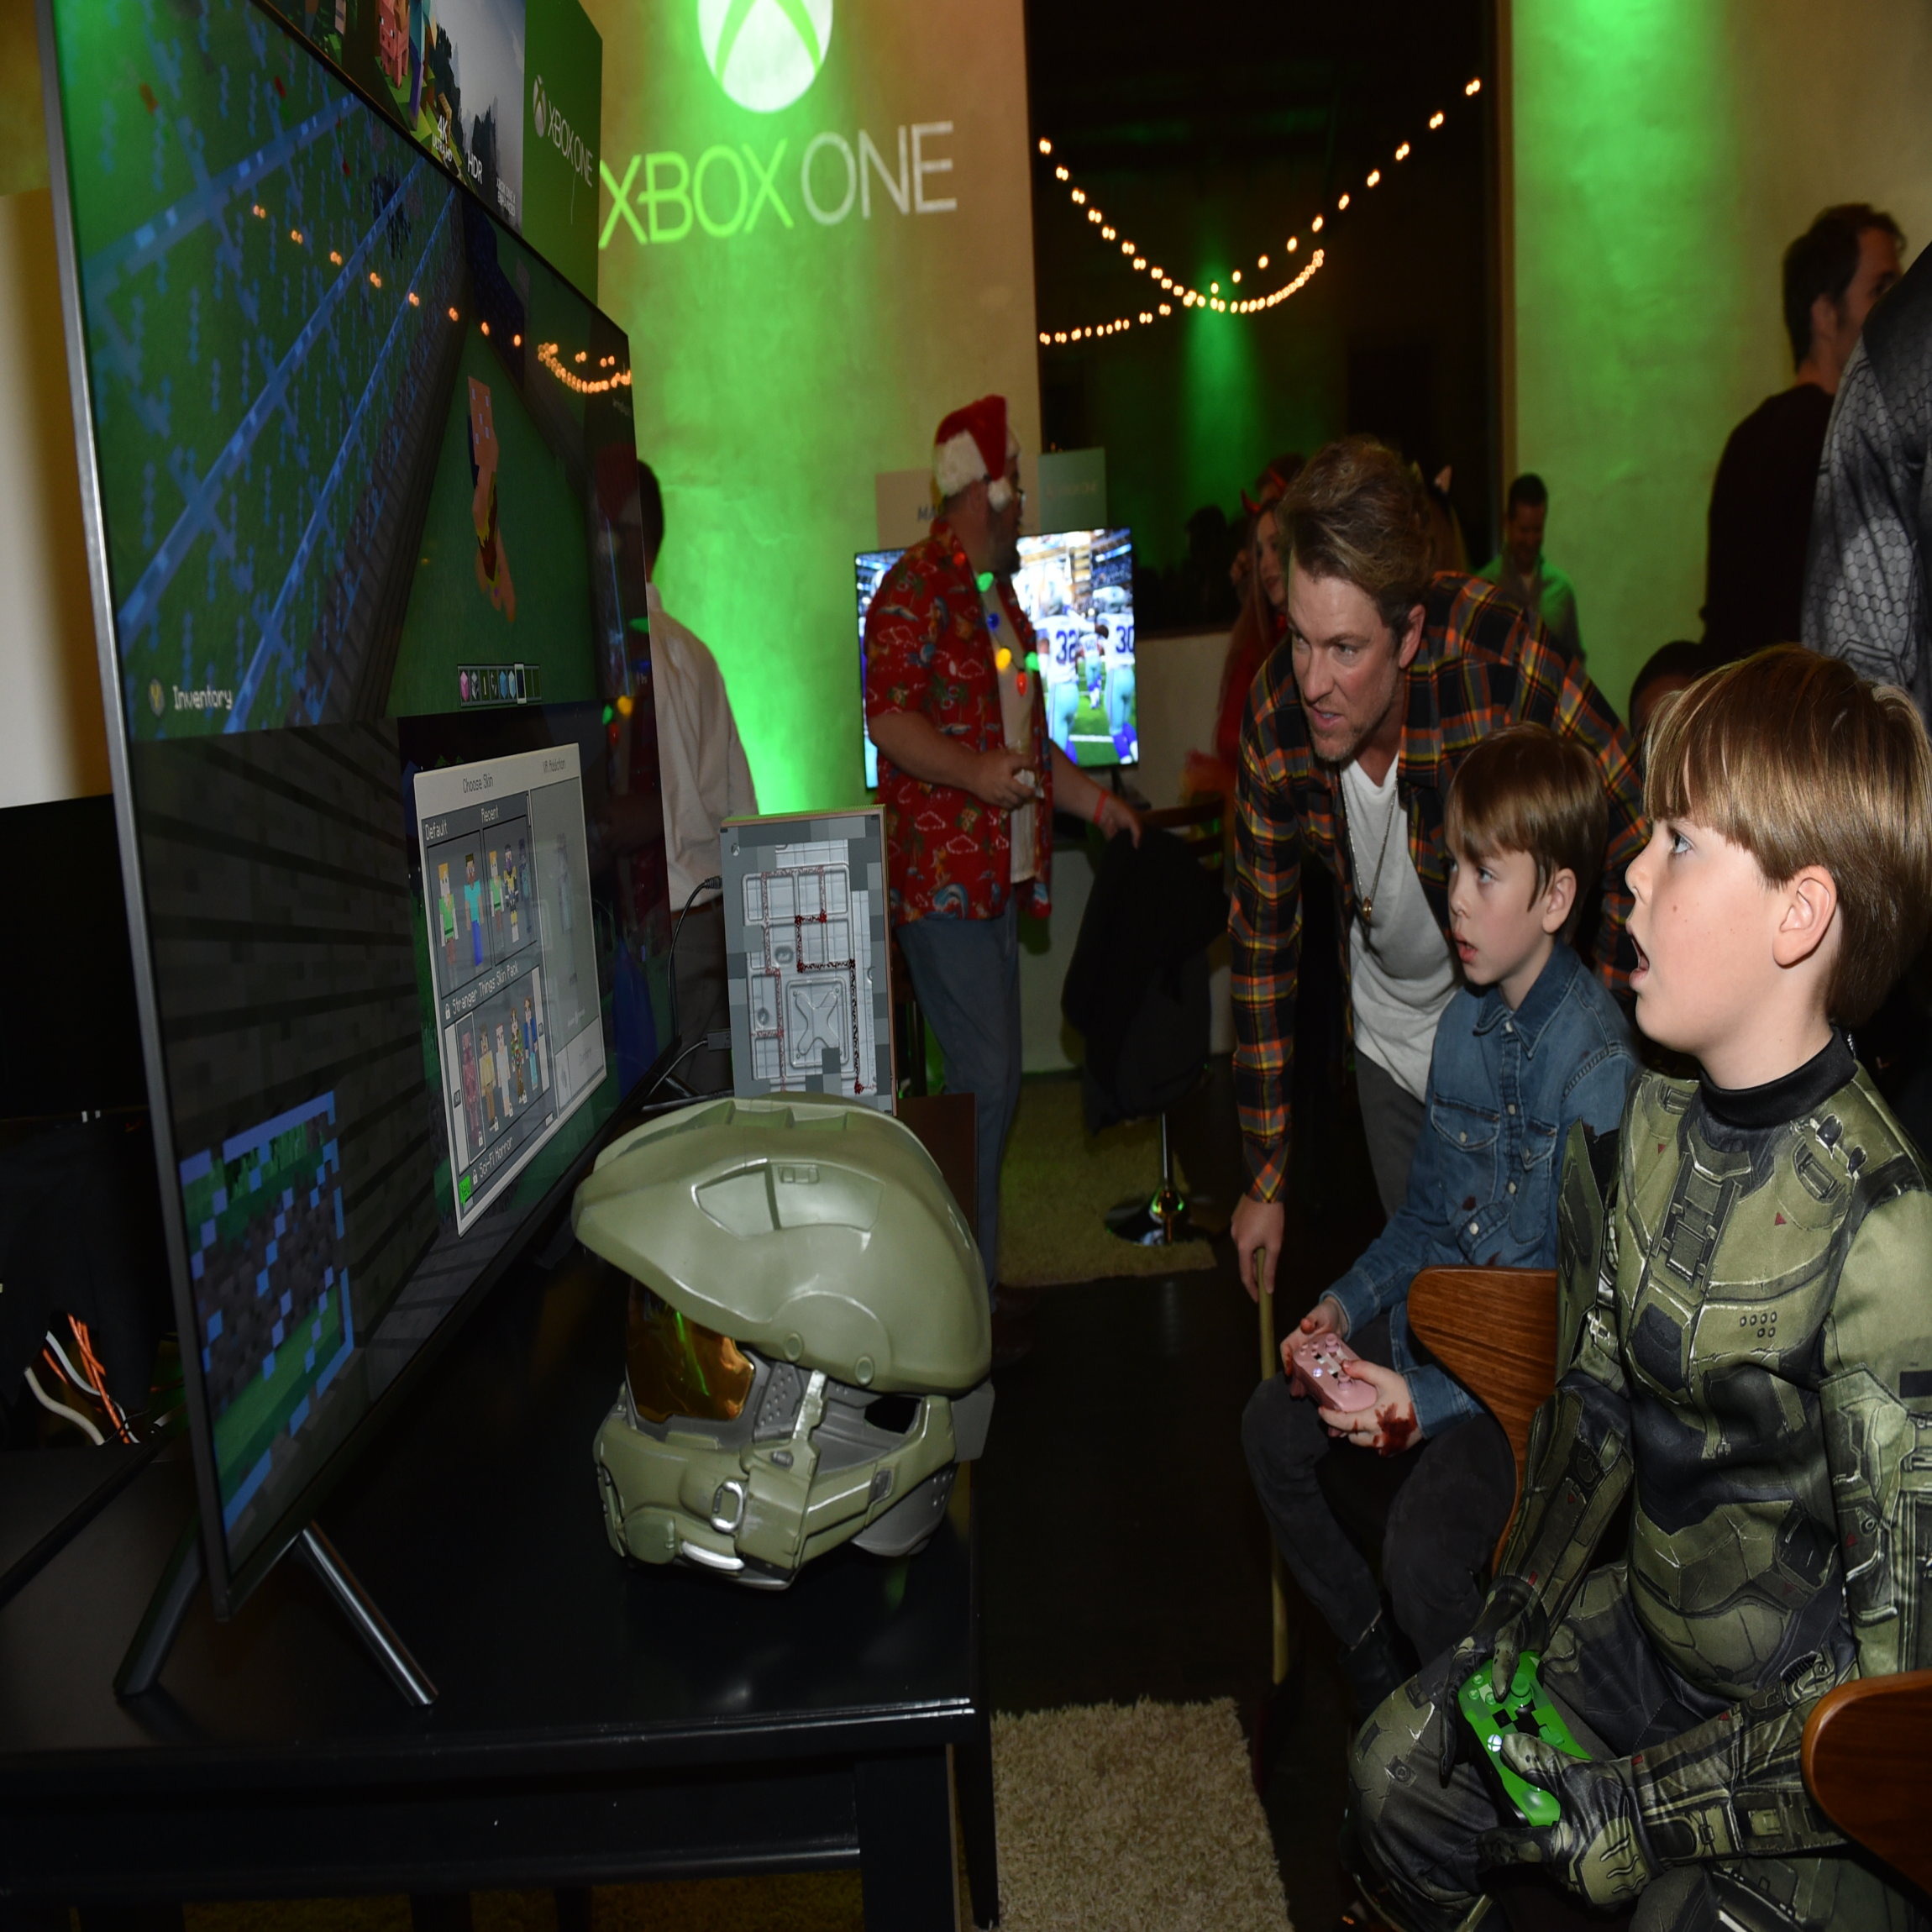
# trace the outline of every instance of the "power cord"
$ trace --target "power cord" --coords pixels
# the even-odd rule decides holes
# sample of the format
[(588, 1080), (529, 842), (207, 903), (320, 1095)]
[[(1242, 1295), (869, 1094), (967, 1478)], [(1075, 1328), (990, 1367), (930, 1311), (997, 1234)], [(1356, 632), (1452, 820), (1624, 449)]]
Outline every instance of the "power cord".
[(701, 894), (711, 890), (722, 890), (722, 881), (720, 875), (714, 875), (699, 882), (693, 887), (675, 922), (667, 961), (669, 981), (669, 1000), (673, 1040), (682, 1041), (681, 1022), (678, 1007), (677, 984), (675, 973), (675, 949), (684, 921)]

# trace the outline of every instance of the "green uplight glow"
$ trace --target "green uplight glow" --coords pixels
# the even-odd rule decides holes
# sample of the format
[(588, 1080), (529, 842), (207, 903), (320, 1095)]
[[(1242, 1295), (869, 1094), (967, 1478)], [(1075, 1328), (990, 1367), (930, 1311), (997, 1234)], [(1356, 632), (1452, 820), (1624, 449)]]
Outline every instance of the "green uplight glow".
[(1761, 339), (1760, 312), (1777, 302), (1777, 259), (1747, 259), (1740, 202), (1740, 72), (1730, 40), (1740, 17), (1735, 8), (1682, 0), (1555, 0), (1515, 11), (1515, 265), (1517, 324), (1517, 467), (1542, 473), (1551, 489), (1550, 555), (1577, 582), (1581, 626), (1593, 678), (1620, 705), (1636, 667), (1669, 638), (1698, 635), (1709, 486), (1718, 455), (1734, 423), (1790, 371), (1739, 366), (1739, 345)]
[[(605, 181), (599, 302), (630, 333), (638, 448), (662, 480), (668, 516), (659, 580), (665, 607), (711, 646), (724, 674), (764, 811), (827, 808), (864, 801), (852, 556), (874, 527), (872, 479), (827, 470), (849, 446), (853, 411), (906, 350), (900, 317), (874, 297), (887, 278), (879, 260), (887, 233), (857, 207), (835, 225), (815, 218), (800, 197), (805, 150), (829, 129), (852, 143), (866, 117), (852, 95), (853, 37), (832, 34), (823, 67), (800, 99), (776, 112), (746, 113), (712, 83), (693, 0), (673, 5), (592, 8), (605, 40), (604, 165), (617, 183), (631, 177), (624, 215)], [(822, 209), (837, 207), (845, 185), (839, 153), (822, 149), (811, 174)], [(874, 173), (869, 191), (876, 217), (884, 197)]]

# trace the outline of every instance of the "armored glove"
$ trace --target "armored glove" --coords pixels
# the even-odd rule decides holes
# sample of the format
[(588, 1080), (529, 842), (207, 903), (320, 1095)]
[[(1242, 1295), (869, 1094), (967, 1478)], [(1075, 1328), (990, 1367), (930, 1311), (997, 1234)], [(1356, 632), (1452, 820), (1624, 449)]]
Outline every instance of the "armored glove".
[(1617, 1907), (1636, 1898), (1662, 1869), (1643, 1830), (1635, 1767), (1630, 1759), (1582, 1761), (1538, 1739), (1512, 1731), (1501, 1740), (1501, 1754), (1517, 1774), (1555, 1796), (1562, 1809), (1557, 1823), (1546, 1828), (1521, 1827), (1491, 1830), (1478, 1838), (1478, 1856), (1485, 1866), (1541, 1862), (1569, 1890), (1598, 1908)]
[(1446, 1786), (1470, 1735), (1458, 1703), (1458, 1692), (1480, 1665), (1493, 1660), (1492, 1683), (1499, 1696), (1507, 1689), (1524, 1649), (1541, 1650), (1548, 1630), (1546, 1614), (1530, 1585), (1518, 1575), (1499, 1576), (1492, 1586), (1474, 1628), (1444, 1657), (1419, 1677), (1415, 1688), (1434, 1706), (1441, 1725), (1441, 1778)]

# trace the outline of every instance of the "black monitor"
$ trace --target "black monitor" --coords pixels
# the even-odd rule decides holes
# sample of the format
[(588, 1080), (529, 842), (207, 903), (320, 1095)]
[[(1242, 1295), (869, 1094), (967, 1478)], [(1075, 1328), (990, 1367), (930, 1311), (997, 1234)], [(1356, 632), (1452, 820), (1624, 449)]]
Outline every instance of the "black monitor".
[[(1019, 565), (1011, 581), (1016, 598), (1034, 628), (1051, 738), (1077, 766), (1092, 769), (1138, 763), (1132, 541), (1128, 528), (1057, 532), (1019, 539)], [(863, 690), (866, 618), (879, 585), (904, 550), (887, 549), (858, 554), (854, 559)], [(866, 785), (878, 784), (877, 751), (868, 732), (864, 740)]]
[(96, 0), (42, 0), (56, 223), (130, 935), (213, 1596), (228, 1614), (278, 1557), (453, 1326), (557, 1206), (639, 1081), (666, 1059), (666, 887), (626, 336), (273, 13), (247, 0), (149, 8), (141, 25)]

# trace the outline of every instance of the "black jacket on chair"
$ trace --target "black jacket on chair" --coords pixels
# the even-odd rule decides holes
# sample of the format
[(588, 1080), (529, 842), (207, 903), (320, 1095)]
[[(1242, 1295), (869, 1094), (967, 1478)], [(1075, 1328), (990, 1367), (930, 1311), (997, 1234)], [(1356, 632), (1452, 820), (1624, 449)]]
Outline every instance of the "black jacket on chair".
[(1207, 1053), (1210, 1027), (1207, 949), (1226, 928), (1229, 906), (1222, 888), (1188, 843), (1163, 830), (1147, 829), (1137, 849), (1124, 833), (1106, 843), (1063, 989), (1062, 1013), (1085, 1037), (1084, 1100), (1087, 1124), (1093, 1131), (1119, 1120), (1160, 1113), (1194, 1084)]

